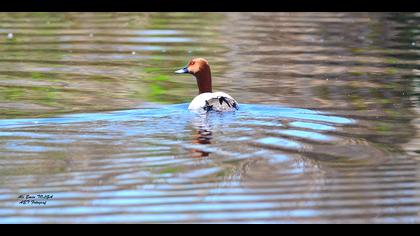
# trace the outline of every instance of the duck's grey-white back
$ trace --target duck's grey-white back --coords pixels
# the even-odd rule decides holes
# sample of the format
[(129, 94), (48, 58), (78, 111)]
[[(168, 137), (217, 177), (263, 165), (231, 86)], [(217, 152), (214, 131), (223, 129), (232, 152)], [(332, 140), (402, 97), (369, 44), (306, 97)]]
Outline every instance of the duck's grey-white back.
[(203, 111), (207, 112), (208, 111), (217, 111), (221, 112), (230, 111), (234, 111), (239, 109), (239, 104), (229, 95), (223, 92), (217, 92), (213, 93), (203, 93), (195, 97), (190, 104), (188, 109), (194, 111), (202, 112)]

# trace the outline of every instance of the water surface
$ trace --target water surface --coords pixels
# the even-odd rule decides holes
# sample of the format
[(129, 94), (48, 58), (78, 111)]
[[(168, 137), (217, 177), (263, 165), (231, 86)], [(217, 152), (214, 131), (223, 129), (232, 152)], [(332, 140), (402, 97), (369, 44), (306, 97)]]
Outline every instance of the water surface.
[[(0, 13), (0, 223), (201, 223), (205, 222), (290, 223), (420, 223), (420, 143), (419, 138), (420, 14), (415, 13), (104, 13)], [(184, 66), (190, 57), (206, 57), (211, 63), (215, 89), (230, 93), (242, 105), (236, 113), (197, 115), (187, 111), (188, 103), (197, 93), (195, 80), (188, 75), (174, 75), (172, 71)], [(24, 194), (50, 194), (54, 196), (44, 205), (21, 205), (18, 197)]]

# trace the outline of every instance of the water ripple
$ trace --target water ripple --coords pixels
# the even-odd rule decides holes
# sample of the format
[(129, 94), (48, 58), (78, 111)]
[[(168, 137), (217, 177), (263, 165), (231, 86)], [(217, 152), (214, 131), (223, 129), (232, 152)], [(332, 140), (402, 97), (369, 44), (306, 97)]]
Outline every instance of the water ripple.
[[(0, 13), (0, 223), (203, 223), (419, 223), (419, 129), (418, 122), (419, 13)], [(173, 71), (195, 56), (205, 57), (211, 62), (214, 88), (229, 93), (241, 103), (241, 109), (234, 113), (198, 116), (187, 111), (188, 103), (196, 93), (196, 81), (188, 76), (174, 76)], [(54, 194), (45, 206), (21, 205), (17, 197), (22, 194)]]

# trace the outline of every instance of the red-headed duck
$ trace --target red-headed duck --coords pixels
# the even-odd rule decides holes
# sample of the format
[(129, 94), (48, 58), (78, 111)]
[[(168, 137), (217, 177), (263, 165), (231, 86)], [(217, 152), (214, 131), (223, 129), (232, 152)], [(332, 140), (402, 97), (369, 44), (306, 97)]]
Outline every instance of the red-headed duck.
[(197, 58), (190, 60), (187, 66), (174, 72), (180, 74), (189, 73), (196, 77), (198, 87), (199, 91), (199, 95), (194, 98), (187, 109), (200, 112), (203, 111), (207, 112), (212, 110), (221, 112), (230, 111), (234, 111), (239, 109), (238, 103), (229, 95), (225, 93), (221, 92), (212, 92), (212, 81), (210, 67), (208, 61), (202, 58)]

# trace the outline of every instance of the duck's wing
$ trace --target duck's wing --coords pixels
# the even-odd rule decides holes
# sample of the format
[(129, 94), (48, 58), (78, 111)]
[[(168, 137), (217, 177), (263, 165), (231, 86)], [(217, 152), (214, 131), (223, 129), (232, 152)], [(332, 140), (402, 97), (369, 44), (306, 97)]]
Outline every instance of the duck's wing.
[(204, 110), (207, 111), (218, 111), (222, 112), (227, 111), (234, 111), (239, 109), (239, 105), (238, 104), (232, 97), (228, 96), (218, 96), (206, 100)]

